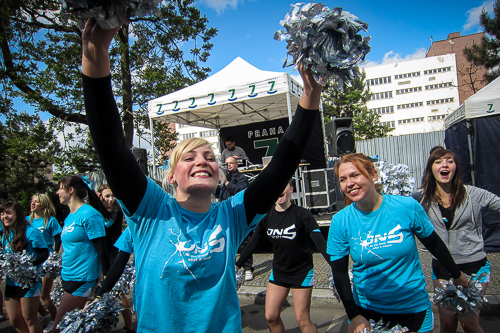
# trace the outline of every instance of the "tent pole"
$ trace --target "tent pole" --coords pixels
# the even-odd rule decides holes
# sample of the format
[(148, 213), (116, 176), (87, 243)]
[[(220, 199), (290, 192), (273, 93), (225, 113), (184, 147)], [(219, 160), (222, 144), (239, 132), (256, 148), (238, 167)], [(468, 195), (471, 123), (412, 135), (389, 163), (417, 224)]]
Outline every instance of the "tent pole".
[(152, 179), (155, 180), (156, 180), (156, 172), (157, 174), (155, 157), (154, 142), (154, 136), (153, 132), (154, 130), (154, 126), (153, 128), (154, 122), (153, 120), (150, 116), (150, 122), (151, 140), (151, 145), (153, 161), (152, 175)]
[(468, 148), (469, 152), (469, 156), (470, 160), (469, 160), (471, 168), (471, 176), (472, 186), (475, 186), (474, 166), (473, 152), (472, 150), (471, 135), (473, 130), (471, 122), (471, 120), (466, 120), (467, 129)]

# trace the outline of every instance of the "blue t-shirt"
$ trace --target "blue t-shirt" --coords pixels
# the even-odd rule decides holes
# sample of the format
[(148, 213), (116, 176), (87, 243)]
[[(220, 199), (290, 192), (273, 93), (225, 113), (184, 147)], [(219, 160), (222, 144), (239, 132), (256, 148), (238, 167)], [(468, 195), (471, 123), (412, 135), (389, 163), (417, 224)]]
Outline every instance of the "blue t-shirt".
[[(26, 250), (27, 252), (35, 257), (38, 256), (38, 252), (33, 249), (38, 248), (47, 248), (47, 246), (41, 232), (35, 228), (28, 224), (26, 228), (26, 236), (28, 244)], [(4, 233), (2, 237), (2, 244), (3, 248), (6, 253), (13, 253), (12, 249), (10, 248), (9, 243), (6, 238)], [(17, 286), (19, 285), (14, 282), (14, 280), (10, 279), (9, 275), (7, 273), (6, 280), (6, 285)], [(10, 240), (12, 241), (15, 235), (15, 231), (10, 234)], [(42, 277), (39, 277), (40, 282)]]
[[(53, 252), (54, 240), (54, 236), (60, 234), (62, 231), (62, 229), (56, 218), (51, 216), (47, 222), (47, 225), (45, 226), (44, 218), (42, 217), (34, 219), (31, 223), (32, 226), (40, 231), (42, 234), (50, 252)], [(31, 216), (27, 216), (26, 219), (29, 223)]]
[(97, 238), (105, 236), (104, 218), (99, 212), (89, 205), (83, 204), (75, 213), (69, 214), (65, 221), (61, 237), (62, 243), (64, 250), (62, 257), (62, 270), (61, 275), (63, 280), (68, 281), (94, 281), (99, 277), (101, 269), (97, 250), (91, 240)]
[(236, 253), (239, 245), (251, 229), (255, 227), (264, 215), (257, 215), (248, 227), (243, 200), (244, 190), (225, 201), (213, 204), (208, 212), (202, 213), (191, 212), (180, 206), (175, 199), (149, 178), (147, 190), (133, 217), (122, 204), (122, 208), (129, 221), (129, 228), (133, 239), (137, 280), (135, 285), (138, 314), (138, 332), (157, 332), (159, 328), (166, 332), (241, 332), (241, 316), (236, 288), (235, 270), (234, 266)]
[(356, 304), (366, 309), (388, 314), (407, 313), (414, 313), (427, 310), (430, 303), (415, 241), (415, 235), (424, 238), (430, 236), (434, 229), (425, 212), (418, 202), (408, 197), (388, 195), (383, 195), (383, 202), (377, 210), (372, 212), (361, 212), (354, 203), (348, 206), (333, 216), (327, 244), (327, 253), (331, 255), (331, 260), (337, 260), (349, 254), (354, 262), (353, 271), (353, 293)]
[(120, 236), (114, 245), (117, 248), (121, 251), (126, 252), (130, 254), (134, 252), (133, 243), (129, 228), (127, 227), (124, 231)]

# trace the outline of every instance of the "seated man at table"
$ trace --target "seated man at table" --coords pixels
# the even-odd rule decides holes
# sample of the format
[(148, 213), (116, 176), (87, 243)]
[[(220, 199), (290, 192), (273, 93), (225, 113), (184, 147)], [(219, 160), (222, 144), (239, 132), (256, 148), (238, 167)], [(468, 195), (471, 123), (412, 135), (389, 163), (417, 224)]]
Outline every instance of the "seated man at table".
[(228, 157), (233, 157), (236, 159), (242, 159), (248, 161), (249, 164), (251, 164), (248, 158), (248, 157), (243, 149), (235, 145), (235, 141), (233, 137), (232, 136), (228, 136), (225, 141), (226, 147), (221, 154), (220, 159), (220, 163), (222, 164), (226, 161)]

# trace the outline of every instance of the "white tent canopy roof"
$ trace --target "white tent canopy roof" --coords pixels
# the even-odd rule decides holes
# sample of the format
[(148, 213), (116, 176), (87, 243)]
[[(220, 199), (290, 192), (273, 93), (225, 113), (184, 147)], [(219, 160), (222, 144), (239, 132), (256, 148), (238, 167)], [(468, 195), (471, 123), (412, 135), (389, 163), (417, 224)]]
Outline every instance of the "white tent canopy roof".
[[(237, 58), (224, 68), (201, 82), (164, 96), (149, 101), (148, 105), (149, 115), (152, 120), (173, 122), (175, 123), (219, 129), (225, 127), (235, 126), (281, 118), (289, 117), (288, 107), (294, 112), (302, 91), (301, 85), (284, 72), (274, 72), (261, 70), (253, 66), (238, 56)], [(290, 99), (287, 104), (288, 91)]]
[(454, 111), (445, 118), (445, 129), (447, 129), (453, 125), (465, 119), (470, 119), (500, 114), (500, 76), (484, 87), (480, 91), (466, 99), (459, 108)]

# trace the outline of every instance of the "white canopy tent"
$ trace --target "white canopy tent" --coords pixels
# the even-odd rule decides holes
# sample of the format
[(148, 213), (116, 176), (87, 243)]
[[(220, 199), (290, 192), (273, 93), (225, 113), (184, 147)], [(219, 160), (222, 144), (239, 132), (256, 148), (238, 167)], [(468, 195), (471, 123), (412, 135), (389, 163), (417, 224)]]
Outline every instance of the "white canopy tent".
[(480, 91), (466, 99), (459, 107), (445, 118), (445, 129), (447, 129), (453, 125), (463, 120), (495, 115), (500, 113), (500, 76), (492, 82), (481, 89)]
[[(183, 124), (218, 129), (288, 117), (291, 121), (303, 89), (299, 83), (284, 72), (276, 72), (260, 70), (239, 57), (224, 68), (201, 82), (164, 96), (149, 101), (148, 106), (151, 125), (153, 121), (165, 121)], [(152, 136), (152, 145), (154, 148), (154, 140)]]

